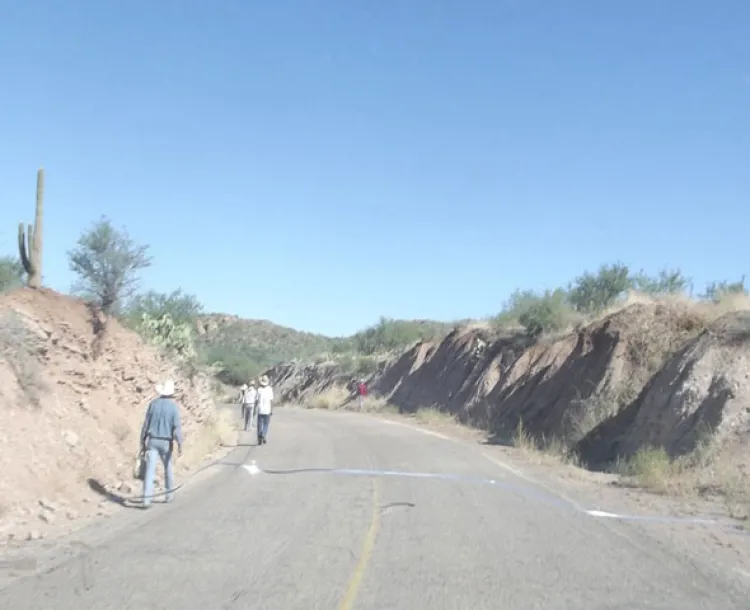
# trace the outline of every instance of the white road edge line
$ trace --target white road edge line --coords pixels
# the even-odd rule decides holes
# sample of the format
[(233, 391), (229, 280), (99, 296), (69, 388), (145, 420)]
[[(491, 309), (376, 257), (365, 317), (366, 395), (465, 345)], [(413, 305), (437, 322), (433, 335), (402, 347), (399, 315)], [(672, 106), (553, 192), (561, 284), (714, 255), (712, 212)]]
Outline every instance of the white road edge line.
[[(620, 514), (594, 509), (588, 509), (559, 491), (527, 475), (520, 470), (483, 451), (479, 451), (481, 455), (492, 463), (533, 486), (543, 489), (553, 495), (566, 501), (577, 511), (593, 518), (602, 519), (656, 521), (665, 520), (663, 516), (634, 515)], [(458, 443), (457, 439), (426, 429), (405, 423), (382, 419), (386, 423), (396, 425), (431, 436)], [(666, 520), (683, 521), (697, 523), (715, 523), (711, 520), (673, 518), (675, 519), (666, 518)]]

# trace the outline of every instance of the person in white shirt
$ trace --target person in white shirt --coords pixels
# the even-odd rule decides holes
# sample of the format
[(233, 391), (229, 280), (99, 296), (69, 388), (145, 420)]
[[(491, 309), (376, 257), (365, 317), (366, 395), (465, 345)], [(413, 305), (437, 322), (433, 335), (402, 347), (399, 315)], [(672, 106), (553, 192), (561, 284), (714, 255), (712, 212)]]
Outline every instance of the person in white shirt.
[(252, 380), (248, 386), (243, 386), (244, 390), (242, 396), (242, 406), (244, 421), (244, 430), (247, 431), (249, 426), (252, 428), (255, 421), (256, 409), (258, 393)]
[(258, 421), (257, 432), (259, 445), (266, 444), (268, 429), (272, 412), (272, 402), (274, 398), (272, 387), (269, 384), (269, 380), (267, 376), (263, 375), (260, 380), (260, 387), (257, 392), (258, 414)]

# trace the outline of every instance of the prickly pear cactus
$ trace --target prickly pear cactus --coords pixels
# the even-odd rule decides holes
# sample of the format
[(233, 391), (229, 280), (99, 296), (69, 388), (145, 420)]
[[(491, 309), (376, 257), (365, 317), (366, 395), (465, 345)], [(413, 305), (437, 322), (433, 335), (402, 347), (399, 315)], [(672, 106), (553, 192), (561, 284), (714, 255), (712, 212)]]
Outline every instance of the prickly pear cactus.
[(190, 360), (194, 358), (196, 354), (194, 349), (192, 329), (188, 323), (176, 324), (168, 313), (156, 318), (143, 313), (140, 324), (140, 332), (146, 336), (151, 343), (183, 359)]

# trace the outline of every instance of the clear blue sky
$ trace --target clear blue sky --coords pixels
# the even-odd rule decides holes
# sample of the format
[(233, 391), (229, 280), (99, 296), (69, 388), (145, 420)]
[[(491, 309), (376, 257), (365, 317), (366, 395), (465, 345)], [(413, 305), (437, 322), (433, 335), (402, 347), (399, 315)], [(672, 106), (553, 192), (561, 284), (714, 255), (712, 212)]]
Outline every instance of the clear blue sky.
[(35, 168), (47, 168), (45, 276), (48, 286), (67, 291), (72, 281), (65, 255), (82, 231), (104, 213), (137, 241), (150, 244), (156, 264), (144, 275), (144, 288), (166, 291), (179, 287), (198, 295), (208, 308), (331, 334), (350, 333), (381, 316), (450, 319), (494, 314), (514, 288), (551, 288), (598, 264), (620, 260), (651, 272), (678, 265), (701, 288), (709, 279), (737, 279), (750, 269), (748, 234), (750, 201), (750, 3), (746, 0), (465, 0), (222, 0), (0, 1), (0, 251), (14, 252), (17, 221), (33, 219)]

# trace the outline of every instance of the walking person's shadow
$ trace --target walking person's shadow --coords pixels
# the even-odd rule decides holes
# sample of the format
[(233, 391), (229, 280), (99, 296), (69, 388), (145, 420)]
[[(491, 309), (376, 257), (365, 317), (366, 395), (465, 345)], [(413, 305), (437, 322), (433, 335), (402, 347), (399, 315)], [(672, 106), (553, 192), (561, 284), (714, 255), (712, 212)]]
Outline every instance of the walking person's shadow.
[(97, 480), (90, 477), (87, 481), (90, 489), (106, 500), (115, 504), (128, 508), (140, 508), (142, 504), (142, 499), (137, 497), (129, 497), (107, 490), (103, 484)]

